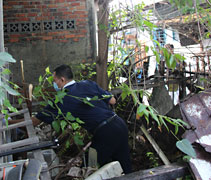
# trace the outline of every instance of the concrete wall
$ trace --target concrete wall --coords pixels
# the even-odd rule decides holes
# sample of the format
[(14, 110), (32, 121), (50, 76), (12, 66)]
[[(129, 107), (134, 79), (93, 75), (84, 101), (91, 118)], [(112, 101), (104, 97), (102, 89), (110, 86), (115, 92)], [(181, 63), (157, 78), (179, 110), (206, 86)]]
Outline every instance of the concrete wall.
[(74, 64), (89, 61), (89, 62), (94, 60), (95, 48), (95, 41), (93, 41), (93, 28), (96, 22), (92, 21), (93, 15), (93, 0), (31, 0), (27, 1), (23, 0), (19, 1), (13, 0), (4, 0), (4, 29), (5, 47), (8, 48), (8, 52), (17, 60), (17, 64), (11, 64), (10, 68), (13, 74), (13, 82), (21, 82), (21, 75), (20, 60), (23, 60), (24, 64), (25, 82), (36, 84), (40, 75), (44, 74), (44, 70), (49, 65), (52, 71), (57, 66), (61, 64)]

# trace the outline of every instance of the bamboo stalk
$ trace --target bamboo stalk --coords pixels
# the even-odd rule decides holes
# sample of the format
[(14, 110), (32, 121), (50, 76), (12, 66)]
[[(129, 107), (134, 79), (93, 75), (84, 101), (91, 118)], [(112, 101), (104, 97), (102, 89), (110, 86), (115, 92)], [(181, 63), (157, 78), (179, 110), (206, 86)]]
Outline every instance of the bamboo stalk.
[(170, 162), (165, 155), (158, 145), (152, 137), (148, 132), (144, 126), (143, 124), (141, 127), (140, 127), (142, 131), (153, 147), (161, 159), (165, 165), (167, 165), (171, 164)]

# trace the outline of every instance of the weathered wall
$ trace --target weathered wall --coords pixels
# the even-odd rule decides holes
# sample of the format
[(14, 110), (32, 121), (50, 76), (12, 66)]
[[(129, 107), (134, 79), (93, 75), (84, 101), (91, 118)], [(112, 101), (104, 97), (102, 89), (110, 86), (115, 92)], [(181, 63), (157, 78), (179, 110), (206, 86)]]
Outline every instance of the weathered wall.
[(49, 65), (52, 70), (57, 66), (64, 63), (71, 64), (82, 62), (93, 59), (94, 50), (92, 47), (94, 46), (92, 29), (89, 28), (92, 27), (94, 22), (89, 20), (93, 16), (89, 14), (91, 6), (90, 5), (91, 0), (4, 0), (4, 24), (5, 46), (10, 54), (17, 60), (16, 64), (10, 66), (11, 70), (13, 73), (13, 79), (16, 83), (21, 81), (21, 77), (20, 60), (23, 60), (24, 64), (25, 80), (28, 83), (37, 83), (39, 75), (44, 73), (44, 69)]

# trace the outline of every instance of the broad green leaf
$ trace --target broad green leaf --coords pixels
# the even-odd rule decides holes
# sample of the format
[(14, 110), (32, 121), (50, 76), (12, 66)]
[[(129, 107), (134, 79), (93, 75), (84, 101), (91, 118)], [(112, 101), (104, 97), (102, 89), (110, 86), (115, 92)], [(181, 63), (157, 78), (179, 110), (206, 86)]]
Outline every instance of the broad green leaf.
[(23, 101), (23, 99), (22, 98), (18, 98), (18, 104), (21, 105)]
[(76, 118), (76, 122), (80, 124), (84, 124), (84, 122), (78, 118)]
[(3, 62), (10, 62), (15, 63), (16, 61), (9, 53), (5, 52), (0, 52), (0, 61)]
[(64, 120), (63, 119), (60, 123), (60, 125), (63, 132), (66, 126), (67, 126), (67, 122)]
[(9, 86), (6, 84), (2, 82), (1, 81), (0, 85), (10, 94), (14, 96), (19, 96), (20, 94), (20, 93), (13, 89)]
[(122, 100), (124, 100), (128, 95), (127, 91), (122, 91), (121, 96)]
[(69, 112), (67, 112), (66, 117), (67, 120), (74, 121), (75, 119), (74, 115), (73, 117), (72, 114)]
[(51, 102), (53, 101), (48, 100), (48, 104), (52, 107), (54, 107), (53, 103)]
[(152, 30), (152, 29), (157, 27), (157, 26), (149, 21), (144, 20), (143, 23), (144, 24)]
[(84, 145), (82, 137), (78, 134), (75, 134), (73, 138), (74, 138), (74, 142), (79, 145)]
[(153, 50), (154, 55), (156, 56), (156, 60), (159, 65), (160, 62), (160, 56), (158, 52)]
[(176, 126), (175, 124), (175, 134), (177, 134), (179, 129), (177, 124)]
[(53, 76), (49, 76), (47, 79), (48, 83), (51, 84), (52, 84), (53, 80)]
[(41, 84), (43, 80), (43, 78), (40, 74), (39, 79), (39, 83)]
[(95, 96), (91, 99), (94, 100), (98, 100), (98, 96)]
[(145, 46), (145, 52), (148, 52), (149, 50), (149, 46)]
[(59, 101), (59, 99), (57, 95), (55, 95), (55, 99), (54, 102), (56, 105)]
[(11, 74), (11, 71), (8, 69), (4, 69), (2, 73), (2, 74), (7, 75)]
[(79, 124), (77, 123), (72, 123), (72, 126), (73, 130), (76, 130), (80, 128)]
[(148, 108), (149, 108), (151, 117), (157, 122), (160, 127), (160, 122), (157, 116), (153, 110), (149, 105)]
[(196, 158), (196, 153), (191, 144), (187, 139), (181, 139), (183, 140), (177, 141), (176, 145), (178, 149), (179, 149), (186, 154), (194, 158)]
[(61, 115), (62, 113), (61, 109), (59, 107), (58, 109), (58, 114)]
[(60, 123), (57, 119), (57, 122), (55, 119), (52, 123), (52, 126), (54, 130), (58, 133), (60, 132)]
[(50, 69), (48, 66), (45, 70), (45, 71), (47, 75), (51, 74)]
[(47, 102), (43, 101), (42, 100), (39, 104), (42, 106), (46, 106), (47, 104)]
[(161, 125), (164, 124), (164, 125), (169, 132), (169, 129), (165, 122), (165, 120), (161, 117), (163, 116), (159, 116), (159, 119), (161, 123)]
[(180, 61), (184, 61), (185, 59), (185, 57), (180, 55), (181, 54), (174, 54), (174, 56), (176, 59)]
[(159, 42), (158, 41), (153, 39), (153, 41), (157, 44), (159, 48), (161, 47)]
[(140, 104), (138, 108), (137, 109), (137, 114), (141, 117), (143, 115), (143, 111), (147, 108), (146, 107), (144, 104)]

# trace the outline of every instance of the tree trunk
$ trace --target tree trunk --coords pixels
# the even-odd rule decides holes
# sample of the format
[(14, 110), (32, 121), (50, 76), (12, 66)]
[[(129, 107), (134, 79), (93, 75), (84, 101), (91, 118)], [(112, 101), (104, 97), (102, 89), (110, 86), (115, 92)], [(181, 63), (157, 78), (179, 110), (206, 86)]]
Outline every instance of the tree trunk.
[(102, 1), (102, 0), (98, 2), (99, 7), (98, 18), (98, 56), (96, 64), (97, 72), (97, 82), (100, 87), (106, 90), (108, 87), (107, 67), (108, 48), (108, 39), (107, 35), (108, 23), (108, 1), (106, 0)]

